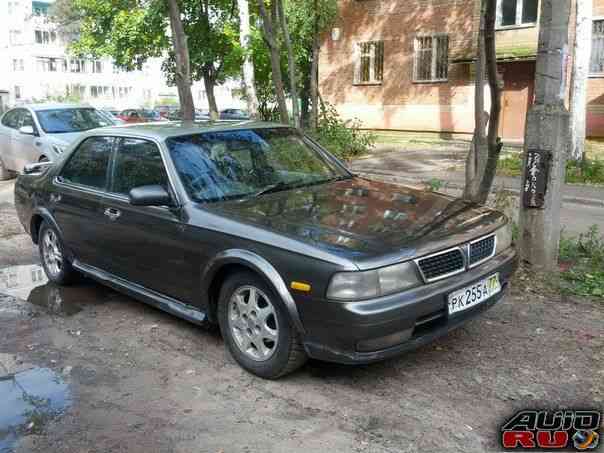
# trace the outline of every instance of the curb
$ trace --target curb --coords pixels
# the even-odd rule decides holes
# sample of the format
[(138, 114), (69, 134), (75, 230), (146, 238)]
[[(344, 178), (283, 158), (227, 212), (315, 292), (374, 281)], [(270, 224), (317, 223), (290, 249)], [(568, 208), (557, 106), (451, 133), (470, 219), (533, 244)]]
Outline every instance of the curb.
[[(424, 186), (429, 181), (426, 179), (421, 177), (405, 176), (394, 175), (390, 173), (359, 171), (356, 174), (367, 177), (379, 177), (403, 184)], [(604, 208), (604, 200), (589, 198), (569, 196), (563, 196), (562, 200), (563, 203), (576, 204), (593, 207)], [(464, 185), (454, 181), (448, 181), (444, 180), (443, 189), (447, 189), (464, 190)], [(496, 186), (502, 189), (520, 195), (520, 190), (513, 188), (502, 186)]]

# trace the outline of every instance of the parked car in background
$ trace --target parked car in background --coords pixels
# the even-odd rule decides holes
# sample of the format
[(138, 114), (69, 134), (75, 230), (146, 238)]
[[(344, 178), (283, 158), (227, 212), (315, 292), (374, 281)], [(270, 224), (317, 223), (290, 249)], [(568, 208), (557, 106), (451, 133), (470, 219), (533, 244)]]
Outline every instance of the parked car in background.
[(111, 111), (107, 110), (99, 110), (99, 112), (107, 118), (114, 125), (118, 125), (126, 123)]
[(217, 122), (200, 124), (153, 124), (99, 129), (85, 134), (57, 164), (19, 177), (15, 186), (15, 204), (19, 219), (39, 248), (44, 270), (52, 282), (65, 285), (80, 272), (154, 306), (198, 324), (218, 323), (228, 349), (241, 367), (263, 378), (278, 378), (302, 365), (307, 357), (350, 364), (369, 363), (392, 357), (427, 343), (466, 323), (503, 299), (517, 263), (509, 220), (497, 211), (440, 194), (365, 179), (350, 173), (336, 158), (303, 133), (287, 126), (255, 122)]
[(85, 131), (114, 124), (103, 114), (92, 107), (88, 106), (61, 104), (40, 104), (36, 105), (27, 105), (7, 111), (0, 119), (0, 180), (8, 179), (13, 173), (22, 172), (25, 164), (47, 161), (53, 161), (75, 140)]
[(226, 109), (220, 112), (220, 119), (227, 120), (249, 120), (250, 118), (249, 114), (243, 110), (239, 109)]
[(152, 122), (165, 121), (158, 112), (153, 110), (137, 109), (128, 109), (121, 112), (119, 116), (120, 119), (127, 123), (143, 123)]
[[(195, 121), (206, 121), (210, 119), (209, 111), (206, 110), (196, 109), (195, 114)], [(182, 110), (177, 110), (168, 114), (167, 119), (171, 121), (182, 121)]]
[(179, 110), (179, 107), (174, 105), (164, 105), (162, 106), (156, 106), (154, 110), (158, 112), (162, 118), (168, 118), (169, 115), (178, 110)]

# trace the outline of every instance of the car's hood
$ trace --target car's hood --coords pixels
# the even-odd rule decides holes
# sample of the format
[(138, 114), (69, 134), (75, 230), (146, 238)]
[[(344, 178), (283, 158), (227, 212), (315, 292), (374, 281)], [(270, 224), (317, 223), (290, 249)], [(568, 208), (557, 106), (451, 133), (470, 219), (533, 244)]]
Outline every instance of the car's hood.
[(491, 232), (507, 221), (501, 213), (440, 194), (358, 178), (266, 195), (251, 199), (214, 204), (206, 208), (220, 215), (277, 232), (313, 245), (340, 256), (349, 258), (362, 268), (375, 267), (425, 254), (462, 243)]
[(66, 147), (73, 143), (76, 139), (82, 135), (82, 132), (74, 132), (72, 133), (46, 134), (45, 137), (47, 141), (51, 144), (57, 145), (62, 147)]

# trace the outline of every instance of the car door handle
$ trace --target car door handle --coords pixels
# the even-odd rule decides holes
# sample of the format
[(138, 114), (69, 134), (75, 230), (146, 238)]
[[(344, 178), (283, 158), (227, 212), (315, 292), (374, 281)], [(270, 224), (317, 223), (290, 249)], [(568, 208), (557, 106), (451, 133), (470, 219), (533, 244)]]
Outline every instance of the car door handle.
[(121, 217), (122, 214), (120, 210), (113, 208), (108, 208), (104, 211), (104, 215), (110, 218), (110, 220), (114, 221)]
[(61, 194), (52, 193), (51, 195), (50, 193), (50, 200), (52, 203), (56, 203), (60, 202), (62, 198)]

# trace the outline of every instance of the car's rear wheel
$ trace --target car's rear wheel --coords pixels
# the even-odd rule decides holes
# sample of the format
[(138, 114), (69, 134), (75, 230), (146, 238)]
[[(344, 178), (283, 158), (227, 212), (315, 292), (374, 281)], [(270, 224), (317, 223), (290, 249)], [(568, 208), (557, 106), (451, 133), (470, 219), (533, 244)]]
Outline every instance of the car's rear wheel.
[(66, 285), (74, 281), (77, 274), (66, 256), (64, 247), (60, 236), (55, 228), (44, 221), (39, 230), (38, 242), (41, 260), (46, 274), (49, 280), (60, 285)]
[(228, 278), (221, 289), (218, 311), (218, 318), (221, 331), (230, 352), (239, 365), (253, 374), (268, 379), (276, 379), (294, 371), (306, 361), (307, 357), (298, 335), (292, 326), (283, 302), (265, 282), (255, 274), (250, 272), (240, 272)]
[(6, 168), (1, 158), (0, 159), (0, 181), (2, 181), (10, 179), (13, 177), (12, 173)]

